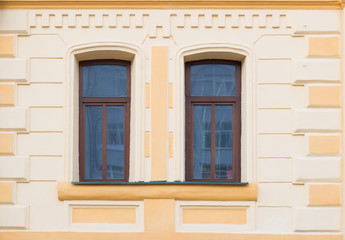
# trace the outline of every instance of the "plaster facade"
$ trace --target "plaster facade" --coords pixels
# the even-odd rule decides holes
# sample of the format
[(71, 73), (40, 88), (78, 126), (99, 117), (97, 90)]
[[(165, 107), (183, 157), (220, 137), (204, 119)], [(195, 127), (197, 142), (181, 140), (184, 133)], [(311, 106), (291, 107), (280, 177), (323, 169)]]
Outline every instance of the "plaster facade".
[[(4, 1), (0, 13), (0, 239), (182, 239), (240, 239), (244, 240), (259, 239), (339, 240), (344, 238), (343, 187), (343, 63), (344, 35), (343, 10), (330, 4), (318, 9), (287, 5), (291, 7), (262, 6), (257, 9), (231, 7), (221, 8), (199, 6), (162, 9), (134, 7), (111, 9), (104, 5), (93, 8), (80, 5), (80, 9), (69, 8), (63, 5), (54, 8), (44, 5), (22, 5)], [(241, 181), (242, 185), (207, 185), (141, 184), (154, 181), (185, 182), (185, 136), (184, 62), (203, 59), (223, 59), (240, 61), (242, 65), (242, 98)], [(117, 59), (131, 61), (132, 86), (129, 185), (78, 185), (78, 120), (78, 61), (93, 59)]]

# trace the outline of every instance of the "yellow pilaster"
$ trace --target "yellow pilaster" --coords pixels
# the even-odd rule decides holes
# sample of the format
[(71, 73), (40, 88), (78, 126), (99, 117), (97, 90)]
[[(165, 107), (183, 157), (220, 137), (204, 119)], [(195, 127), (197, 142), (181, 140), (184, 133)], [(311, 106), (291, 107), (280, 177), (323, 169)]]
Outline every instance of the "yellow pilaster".
[(151, 180), (154, 181), (166, 180), (167, 176), (167, 107), (167, 78), (168, 56), (168, 47), (164, 46), (152, 46), (151, 73), (151, 141)]

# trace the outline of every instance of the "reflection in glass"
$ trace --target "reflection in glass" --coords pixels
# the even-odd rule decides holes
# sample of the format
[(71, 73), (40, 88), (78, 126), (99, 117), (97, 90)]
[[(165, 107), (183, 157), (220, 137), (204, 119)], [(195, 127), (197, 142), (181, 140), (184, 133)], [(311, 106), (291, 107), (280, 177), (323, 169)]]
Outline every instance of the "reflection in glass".
[(194, 129), (193, 142), (193, 162), (194, 160), (193, 169), (193, 173), (194, 179), (211, 179), (211, 106), (207, 106), (195, 105), (194, 108), (194, 120), (193, 125)]
[(85, 109), (85, 179), (102, 179), (102, 164), (103, 144), (102, 135), (103, 127), (102, 106), (86, 106)]
[(107, 179), (124, 179), (124, 106), (107, 106)]
[(198, 65), (191, 65), (191, 96), (235, 96), (235, 65), (219, 64), (202, 64)]
[(91, 65), (89, 66), (83, 66), (83, 97), (127, 97), (127, 66), (117, 65)]
[(233, 113), (231, 105), (216, 105), (215, 108), (215, 179), (232, 179), (233, 142), (232, 126), (233, 124)]

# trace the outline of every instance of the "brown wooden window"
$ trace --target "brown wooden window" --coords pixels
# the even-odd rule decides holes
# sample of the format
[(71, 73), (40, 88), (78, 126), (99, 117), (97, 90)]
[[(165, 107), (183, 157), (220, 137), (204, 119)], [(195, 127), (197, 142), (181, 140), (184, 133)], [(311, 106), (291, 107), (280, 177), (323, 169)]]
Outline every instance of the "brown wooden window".
[(130, 120), (130, 91), (131, 87), (130, 70), (130, 62), (115, 60), (93, 60), (89, 61), (82, 61), (79, 65), (79, 100), (80, 134), (79, 149), (80, 181), (105, 182), (113, 182), (128, 181), (129, 169), (129, 142)]
[(241, 66), (240, 62), (224, 60), (201, 60), (203, 61), (186, 62), (185, 67), (186, 123), (186, 181), (219, 182), (240, 182), (240, 153), (241, 131)]

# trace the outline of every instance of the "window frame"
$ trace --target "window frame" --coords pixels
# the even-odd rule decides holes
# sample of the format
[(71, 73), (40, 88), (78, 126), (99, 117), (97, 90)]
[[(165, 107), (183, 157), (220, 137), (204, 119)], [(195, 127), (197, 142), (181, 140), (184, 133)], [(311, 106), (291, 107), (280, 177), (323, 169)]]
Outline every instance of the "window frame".
[[(195, 182), (241, 182), (241, 62), (231, 60), (209, 59), (201, 60), (185, 62), (185, 180)], [(235, 96), (228, 97), (224, 96), (213, 97), (207, 96), (191, 96), (191, 66), (196, 65), (202, 65), (204, 64), (223, 64), (235, 66)], [(229, 105), (233, 106), (233, 129), (232, 127), (233, 135), (233, 179), (215, 179), (215, 105)], [(193, 110), (194, 105), (211, 105), (211, 173), (212, 179), (194, 179), (193, 174), (193, 117), (194, 119)]]
[[(98, 60), (88, 60), (79, 62), (79, 182), (128, 182), (129, 180), (130, 143), (130, 114), (131, 92), (131, 61), (108, 59), (100, 59)], [(83, 66), (91, 66), (93, 65), (121, 65), (127, 67), (127, 97), (83, 97)], [(105, 110), (109, 106), (124, 106), (124, 179), (107, 179), (106, 176), (106, 153), (107, 132), (106, 123), (107, 119)], [(102, 179), (85, 179), (85, 106), (87, 105), (102, 106), (103, 110), (103, 125), (102, 141), (103, 145), (102, 164)]]

